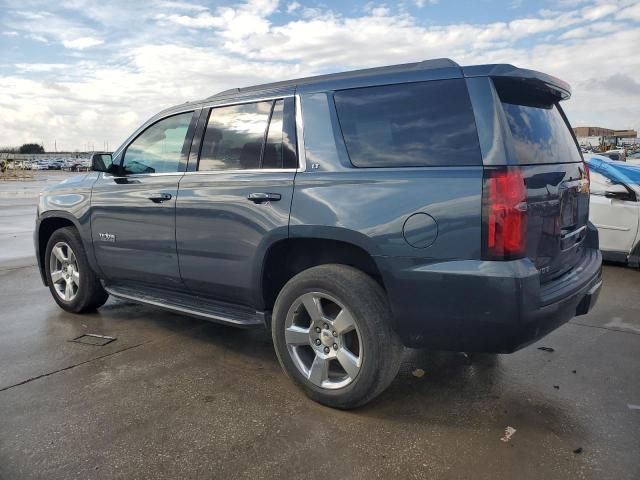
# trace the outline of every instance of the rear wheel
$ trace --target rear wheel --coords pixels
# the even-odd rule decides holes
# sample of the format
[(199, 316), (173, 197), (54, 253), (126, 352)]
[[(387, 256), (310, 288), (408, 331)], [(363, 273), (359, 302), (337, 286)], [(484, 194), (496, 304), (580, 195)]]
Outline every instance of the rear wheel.
[(48, 241), (45, 253), (45, 269), (51, 294), (60, 307), (69, 312), (78, 313), (93, 310), (103, 305), (108, 298), (108, 294), (102, 286), (98, 278), (89, 266), (84, 247), (75, 228), (71, 227), (66, 227), (55, 231)]
[(284, 370), (312, 399), (329, 406), (347, 409), (365, 404), (383, 391), (395, 377), (401, 360), (402, 348), (400, 341), (390, 325), (391, 316), (384, 291), (372, 278), (357, 269), (342, 265), (324, 265), (309, 269), (293, 277), (281, 291), (275, 304), (272, 326), (272, 333), (277, 355)]

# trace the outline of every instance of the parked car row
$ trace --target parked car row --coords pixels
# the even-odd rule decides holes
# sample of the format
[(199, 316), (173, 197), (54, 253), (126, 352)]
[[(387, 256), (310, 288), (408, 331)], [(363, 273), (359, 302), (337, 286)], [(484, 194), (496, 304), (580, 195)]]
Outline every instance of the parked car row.
[(640, 164), (640, 146), (635, 144), (633, 145), (621, 146), (601, 152), (590, 146), (581, 145), (581, 149), (584, 154), (594, 154), (606, 157), (612, 160), (624, 162), (636, 163)]
[(85, 171), (90, 169), (90, 159), (86, 158), (49, 158), (30, 161), (11, 162), (9, 168), (14, 168), (28, 170), (57, 170), (80, 171)]

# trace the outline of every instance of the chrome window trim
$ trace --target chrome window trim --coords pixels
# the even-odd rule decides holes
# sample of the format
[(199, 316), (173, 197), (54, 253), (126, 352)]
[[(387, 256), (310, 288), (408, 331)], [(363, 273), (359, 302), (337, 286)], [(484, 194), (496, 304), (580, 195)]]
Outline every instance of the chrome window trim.
[(292, 169), (290, 168), (286, 169), (227, 169), (202, 171), (198, 171), (184, 172), (185, 175), (206, 175), (213, 174), (217, 175), (224, 174), (253, 173), (278, 173), (282, 172), (293, 173), (298, 171), (298, 169)]
[(296, 134), (297, 151), (298, 161), (298, 168), (294, 170), (303, 172), (307, 170), (306, 153), (304, 139), (304, 127), (300, 94), (295, 94), (295, 112)]
[(215, 108), (229, 106), (248, 104), (253, 103), (257, 103), (265, 101), (270, 101), (293, 97), (293, 94), (287, 94), (285, 95), (277, 95), (262, 97), (255, 97), (248, 99), (236, 99), (236, 101), (231, 100), (227, 102), (221, 103), (211, 102), (207, 102), (200, 104), (201, 108)]
[(103, 174), (103, 178), (143, 178), (150, 177), (173, 176), (183, 176), (186, 172), (170, 172), (148, 173), (142, 173), (123, 175), (115, 175), (105, 172), (100, 172)]

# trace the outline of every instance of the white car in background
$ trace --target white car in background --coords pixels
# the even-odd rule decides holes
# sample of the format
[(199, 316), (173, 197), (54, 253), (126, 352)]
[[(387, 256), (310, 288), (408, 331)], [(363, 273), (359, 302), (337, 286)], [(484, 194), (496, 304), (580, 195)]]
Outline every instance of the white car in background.
[(633, 164), (640, 165), (640, 152), (636, 152), (627, 156), (627, 160), (626, 161), (631, 164)]
[(619, 161), (626, 161), (626, 153), (625, 149), (614, 149), (604, 152), (598, 154), (605, 157), (607, 157), (612, 160)]
[(34, 161), (32, 164), (32, 170), (46, 170), (48, 169), (48, 165), (42, 161)]
[(640, 267), (640, 166), (614, 161), (600, 155), (584, 155), (590, 170), (590, 221), (598, 228), (600, 247), (605, 260), (625, 263), (634, 267)]

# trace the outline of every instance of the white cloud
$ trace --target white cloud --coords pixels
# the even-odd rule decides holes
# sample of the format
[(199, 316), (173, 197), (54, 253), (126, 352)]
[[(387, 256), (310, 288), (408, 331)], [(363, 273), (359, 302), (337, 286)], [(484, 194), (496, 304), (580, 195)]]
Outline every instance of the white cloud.
[(301, 4), (295, 0), (287, 5), (287, 13), (292, 13), (297, 10), (301, 7)]
[(92, 37), (81, 37), (76, 39), (68, 40), (63, 40), (63, 44), (65, 48), (72, 49), (82, 50), (88, 48), (103, 44), (105, 42), (100, 39)]
[(267, 33), (270, 26), (268, 18), (278, 8), (279, 0), (249, 0), (236, 8), (226, 7), (217, 8), (215, 15), (208, 12), (195, 15), (159, 14), (155, 18), (191, 28), (204, 29), (212, 28), (220, 30), (220, 34), (231, 40), (237, 40), (254, 33)]
[[(114, 0), (100, 10), (92, 0), (72, 0), (68, 7), (92, 20), (84, 23), (76, 17), (63, 17), (56, 11), (13, 14), (8, 22), (0, 21), (2, 28), (26, 36), (40, 36), (43, 41), (67, 47), (65, 61), (36, 62), (20, 59), (11, 74), (0, 74), (0, 145), (36, 139), (81, 147), (88, 142), (100, 145), (107, 139), (113, 149), (142, 121), (164, 107), (210, 95), (224, 89), (332, 71), (414, 61), (437, 57), (450, 57), (462, 64), (509, 63), (550, 73), (570, 82), (575, 95), (565, 106), (571, 118), (614, 128), (640, 127), (638, 80), (640, 60), (636, 50), (640, 43), (639, 4), (623, 0), (612, 6), (601, 0), (581, 0), (567, 10), (561, 6), (507, 22), (435, 24), (422, 22), (405, 10), (373, 3), (360, 13), (340, 14), (325, 7), (308, 8), (274, 0), (251, 0), (232, 7), (211, 8), (180, 1), (155, 1), (155, 8), (141, 8), (137, 1)], [(101, 45), (99, 58), (91, 59), (91, 46)], [(274, 15), (279, 9), (297, 15), (283, 19)], [(88, 108), (97, 120), (79, 116)]]
[(202, 5), (189, 3), (185, 2), (175, 1), (161, 1), (158, 5), (158, 7), (163, 9), (178, 10), (205, 11), (210, 9), (207, 7)]
[(31, 72), (35, 73), (48, 72), (68, 68), (68, 64), (56, 63), (20, 63), (15, 65), (16, 69), (22, 72)]
[(173, 14), (160, 14), (156, 15), (155, 19), (171, 22), (183, 26), (191, 28), (219, 28), (225, 24), (225, 19), (221, 16), (215, 16), (209, 13), (202, 13), (194, 16)]
[(623, 9), (616, 14), (616, 19), (622, 20), (635, 21), (640, 21), (640, 2)]
[(415, 3), (417, 7), (421, 8), (428, 4), (435, 4), (439, 3), (439, 0), (414, 0), (414, 4)]
[(619, 25), (613, 22), (608, 22), (604, 21), (602, 22), (596, 22), (589, 25), (583, 26), (569, 30), (559, 36), (560, 39), (569, 40), (578, 39), (588, 37), (598, 37), (604, 34), (614, 32), (620, 29)]

